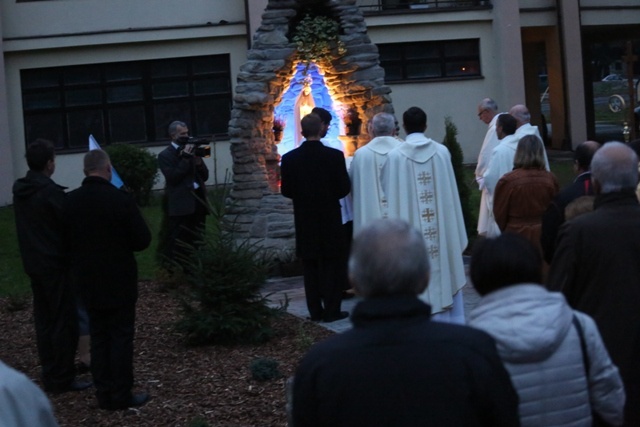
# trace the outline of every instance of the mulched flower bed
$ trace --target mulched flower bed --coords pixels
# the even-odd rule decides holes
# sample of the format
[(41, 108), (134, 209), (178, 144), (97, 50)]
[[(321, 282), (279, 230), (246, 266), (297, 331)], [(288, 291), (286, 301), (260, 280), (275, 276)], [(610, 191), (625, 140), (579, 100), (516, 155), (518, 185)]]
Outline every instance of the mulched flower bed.
[[(148, 391), (153, 399), (143, 407), (133, 410), (111, 412), (102, 410), (97, 407), (93, 388), (80, 392), (49, 396), (61, 426), (119, 426), (286, 426), (285, 398), (285, 380), (293, 374), (298, 362), (311, 343), (324, 339), (334, 333), (315, 324), (287, 314), (278, 317), (274, 322), (275, 338), (260, 346), (203, 347), (189, 348), (183, 344), (182, 336), (171, 328), (178, 315), (177, 305), (174, 299), (155, 282), (141, 282), (137, 310), (134, 363), (135, 390)], [(10, 312), (8, 299), (0, 299), (0, 360), (24, 373), (40, 385), (31, 303), (22, 310)], [(257, 358), (270, 358), (278, 361), (282, 378), (263, 382), (251, 379), (250, 363)]]

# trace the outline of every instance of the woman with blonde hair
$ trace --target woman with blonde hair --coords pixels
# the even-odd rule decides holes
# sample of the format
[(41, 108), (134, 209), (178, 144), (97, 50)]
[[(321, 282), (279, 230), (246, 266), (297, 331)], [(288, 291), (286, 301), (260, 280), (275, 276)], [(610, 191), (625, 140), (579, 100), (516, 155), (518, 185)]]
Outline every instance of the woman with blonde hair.
[(541, 251), (540, 239), (542, 216), (559, 189), (558, 181), (553, 174), (545, 169), (544, 146), (537, 136), (527, 135), (519, 140), (514, 159), (514, 170), (504, 175), (497, 183), (494, 195), (494, 216), (501, 232), (513, 232), (521, 235), (533, 243)]

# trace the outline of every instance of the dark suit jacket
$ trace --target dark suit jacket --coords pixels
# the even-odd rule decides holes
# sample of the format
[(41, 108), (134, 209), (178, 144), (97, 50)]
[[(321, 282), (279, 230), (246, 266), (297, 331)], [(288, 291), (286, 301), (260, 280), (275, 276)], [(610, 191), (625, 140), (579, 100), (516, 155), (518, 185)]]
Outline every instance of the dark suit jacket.
[(166, 183), (165, 190), (167, 194), (168, 204), (168, 212), (169, 216), (191, 215), (195, 212), (198, 201), (194, 194), (194, 182), (197, 182), (201, 190), (197, 196), (203, 198), (205, 195), (205, 181), (209, 178), (209, 173), (208, 169), (204, 163), (198, 166), (195, 165), (193, 158), (182, 158), (174, 147), (171, 145), (158, 154), (158, 165), (165, 178)]
[(88, 177), (83, 180), (82, 186), (68, 195), (64, 211), (65, 217), (66, 238), (71, 260), (71, 279), (80, 291), (88, 308), (106, 309), (119, 307), (135, 303), (137, 299), (137, 265), (133, 251), (140, 251), (148, 247), (151, 241), (150, 231), (132, 196), (116, 188), (108, 181), (99, 177)]
[(588, 314), (594, 319), (613, 362), (620, 370), (627, 395), (625, 425), (640, 425), (640, 353), (640, 263), (638, 259), (640, 252), (640, 207), (633, 188), (626, 191), (597, 195), (594, 204), (594, 212), (579, 216), (564, 224), (560, 230), (556, 252), (549, 274), (549, 289), (563, 292), (572, 308)]
[(591, 172), (585, 172), (577, 177), (572, 183), (560, 191), (551, 203), (543, 215), (542, 220), (542, 228), (540, 242), (542, 247), (544, 258), (547, 263), (551, 263), (555, 250), (556, 239), (561, 225), (565, 222), (565, 209), (571, 202), (579, 197), (587, 195), (594, 195), (593, 186), (591, 182)]
[(355, 307), (352, 317), (354, 328), (315, 345), (302, 360), (295, 373), (293, 393), (293, 423), (296, 427), (319, 426), (492, 426), (518, 426), (518, 396), (498, 355), (494, 340), (486, 333), (469, 327), (430, 321), (431, 308), (414, 296), (367, 298)]
[(300, 147), (285, 154), (281, 162), (281, 191), (284, 196), (293, 199), (296, 236), (296, 247), (298, 256), (304, 259), (326, 257), (337, 257), (343, 255), (345, 240), (339, 201), (350, 192), (350, 182), (343, 154), (338, 150), (324, 146), (320, 141), (305, 141)]

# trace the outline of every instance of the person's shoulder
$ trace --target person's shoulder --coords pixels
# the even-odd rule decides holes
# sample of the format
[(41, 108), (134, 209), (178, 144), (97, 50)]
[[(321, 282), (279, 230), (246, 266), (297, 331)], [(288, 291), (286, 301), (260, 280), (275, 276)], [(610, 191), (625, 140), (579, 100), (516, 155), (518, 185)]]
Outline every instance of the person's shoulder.
[(432, 335), (441, 342), (437, 345), (442, 345), (443, 350), (448, 347), (457, 351), (464, 351), (476, 353), (485, 353), (498, 354), (495, 345), (495, 340), (487, 333), (481, 330), (473, 328), (469, 326), (463, 325), (450, 324), (441, 322), (431, 322)]

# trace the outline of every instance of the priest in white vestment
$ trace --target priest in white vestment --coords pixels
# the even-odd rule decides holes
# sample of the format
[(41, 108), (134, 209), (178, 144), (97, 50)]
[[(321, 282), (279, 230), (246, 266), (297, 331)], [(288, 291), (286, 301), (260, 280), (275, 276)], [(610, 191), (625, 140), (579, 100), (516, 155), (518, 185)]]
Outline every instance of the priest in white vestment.
[(390, 113), (378, 113), (371, 119), (369, 133), (375, 138), (355, 152), (349, 170), (352, 184), (353, 220), (354, 233), (358, 233), (362, 228), (375, 219), (386, 218), (387, 203), (382, 190), (380, 180), (380, 173), (388, 152), (402, 143), (394, 135), (396, 130), (395, 119)]
[(495, 189), (498, 182), (503, 175), (513, 170), (513, 166), (515, 154), (518, 145), (519, 139), (515, 133), (517, 125), (516, 119), (509, 114), (500, 114), (497, 119), (496, 124), (496, 133), (500, 142), (493, 151), (488, 165), (483, 176), (483, 180), (487, 196), (486, 200), (491, 218), (496, 227), (488, 228), (485, 237), (495, 237), (501, 234), (500, 230), (495, 221), (493, 214), (493, 198)]
[(434, 320), (464, 324), (464, 309), (461, 289), (467, 283), (462, 255), (468, 243), (457, 186), (448, 149), (443, 145), (426, 137), (424, 133), (427, 127), (427, 117), (424, 111), (417, 107), (411, 107), (403, 115), (403, 125), (407, 135), (405, 141), (389, 152), (381, 173), (382, 188), (388, 204), (388, 218), (402, 218), (420, 231), (425, 240), (432, 269), (429, 287), (419, 297), (430, 305)]
[(479, 209), (477, 230), (479, 235), (485, 236), (493, 230), (499, 229), (494, 219), (490, 209), (489, 197), (483, 181), (483, 176), (488, 166), (493, 150), (498, 144), (498, 138), (495, 127), (498, 114), (498, 105), (492, 98), (485, 98), (478, 104), (478, 118), (488, 126), (479, 154), (475, 172), (475, 176), (481, 192), (481, 199)]
[(509, 112), (517, 121), (517, 129), (515, 133), (519, 141), (523, 137), (529, 135), (534, 135), (538, 137), (543, 148), (546, 171), (550, 170), (548, 159), (544, 143), (540, 134), (538, 127), (530, 124), (530, 113), (527, 107), (521, 104), (517, 104), (512, 107)]

